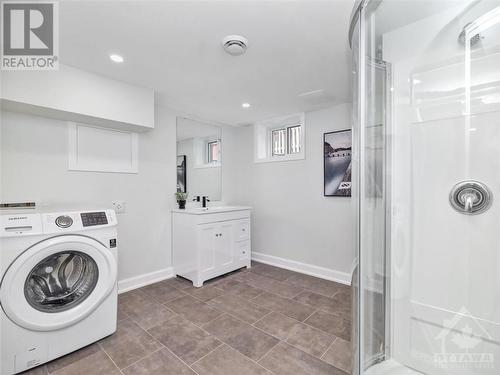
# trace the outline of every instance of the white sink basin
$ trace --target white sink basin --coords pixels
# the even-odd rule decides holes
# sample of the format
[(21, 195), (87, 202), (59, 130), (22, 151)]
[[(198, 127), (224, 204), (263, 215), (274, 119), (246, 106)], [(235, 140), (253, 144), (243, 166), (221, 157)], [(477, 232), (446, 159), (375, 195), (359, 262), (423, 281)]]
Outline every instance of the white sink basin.
[(189, 208), (189, 207), (183, 210), (179, 209), (174, 209), (173, 212), (198, 215), (203, 214), (217, 213), (234, 211), (247, 210), (251, 209), (251, 207), (245, 206), (211, 206), (204, 208), (199, 207)]

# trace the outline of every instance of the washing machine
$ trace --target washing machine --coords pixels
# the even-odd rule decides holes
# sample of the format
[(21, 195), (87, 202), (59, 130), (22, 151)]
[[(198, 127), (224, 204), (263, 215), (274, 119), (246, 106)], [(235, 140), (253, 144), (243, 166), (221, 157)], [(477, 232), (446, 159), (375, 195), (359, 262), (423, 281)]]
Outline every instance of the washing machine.
[(93, 210), (89, 211), (41, 213), (26, 211), (0, 213), (0, 365), (0, 375), (8, 375), (18, 373), (74, 351), (110, 335), (116, 331), (117, 310), (117, 219), (114, 210)]

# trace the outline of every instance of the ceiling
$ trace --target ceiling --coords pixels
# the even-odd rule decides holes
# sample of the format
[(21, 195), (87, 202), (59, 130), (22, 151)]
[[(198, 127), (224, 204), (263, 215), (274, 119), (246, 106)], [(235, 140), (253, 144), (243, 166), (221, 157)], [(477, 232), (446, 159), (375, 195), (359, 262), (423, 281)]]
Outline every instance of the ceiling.
[[(262, 119), (321, 108), (350, 101), (351, 64), (348, 43), (349, 18), (355, 0), (331, 1), (143, 1), (60, 1), (60, 62), (119, 80), (155, 89), (157, 104), (175, 109), (197, 118), (230, 125), (244, 125)], [(249, 39), (248, 51), (242, 56), (229, 56), (221, 48), (221, 38), (231, 34), (241, 34)], [(109, 58), (110, 53), (118, 53), (126, 59), (122, 64), (112, 63)], [(252, 106), (245, 110), (241, 105), (245, 101)]]

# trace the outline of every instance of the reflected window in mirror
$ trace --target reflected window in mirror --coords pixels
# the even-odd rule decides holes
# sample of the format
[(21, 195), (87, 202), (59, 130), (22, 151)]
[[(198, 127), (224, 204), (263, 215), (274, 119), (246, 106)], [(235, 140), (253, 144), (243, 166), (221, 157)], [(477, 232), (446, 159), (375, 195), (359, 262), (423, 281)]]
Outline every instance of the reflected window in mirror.
[(215, 163), (220, 162), (220, 140), (213, 140), (215, 141), (210, 141), (207, 143), (208, 157), (208, 163)]

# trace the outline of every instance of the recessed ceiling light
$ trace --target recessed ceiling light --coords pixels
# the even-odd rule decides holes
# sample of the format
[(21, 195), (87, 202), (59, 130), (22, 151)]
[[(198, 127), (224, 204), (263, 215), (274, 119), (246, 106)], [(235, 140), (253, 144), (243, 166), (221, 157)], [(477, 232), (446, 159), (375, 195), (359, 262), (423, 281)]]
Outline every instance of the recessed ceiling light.
[(121, 63), (125, 60), (124, 59), (121, 55), (116, 54), (112, 54), (109, 56), (112, 61), (117, 63)]
[(250, 108), (251, 104), (250, 106), (250, 103), (242, 103), (242, 107), (245, 108)]

